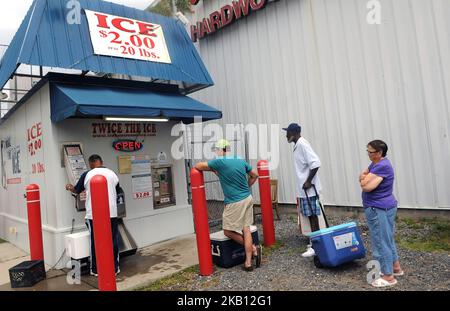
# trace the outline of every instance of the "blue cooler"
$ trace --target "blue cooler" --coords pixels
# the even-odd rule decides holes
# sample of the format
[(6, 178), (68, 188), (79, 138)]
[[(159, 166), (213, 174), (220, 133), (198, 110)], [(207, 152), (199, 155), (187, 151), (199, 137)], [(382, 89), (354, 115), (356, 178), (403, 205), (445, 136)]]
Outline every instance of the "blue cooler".
[[(219, 231), (210, 235), (213, 261), (216, 265), (224, 268), (228, 268), (244, 263), (245, 259), (245, 250), (243, 246), (232, 240), (224, 235), (223, 231)], [(252, 233), (253, 243), (258, 246), (259, 243), (258, 233), (256, 226), (251, 226), (250, 229)]]
[(335, 267), (348, 262), (365, 257), (365, 248), (358, 229), (356, 223), (352, 222), (345, 224), (331, 227), (313, 232), (307, 235), (311, 238), (313, 248), (316, 254), (314, 258), (314, 263), (318, 268), (327, 267)]

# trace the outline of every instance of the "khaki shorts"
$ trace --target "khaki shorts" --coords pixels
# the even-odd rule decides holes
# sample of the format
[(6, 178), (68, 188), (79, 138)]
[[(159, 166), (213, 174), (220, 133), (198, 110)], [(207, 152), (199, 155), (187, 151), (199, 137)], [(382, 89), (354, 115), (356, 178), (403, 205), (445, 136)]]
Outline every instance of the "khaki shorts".
[(234, 231), (238, 233), (242, 233), (244, 227), (250, 227), (253, 223), (253, 200), (251, 195), (245, 199), (238, 202), (232, 203), (226, 205), (223, 214), (223, 224), (222, 226), (224, 230)]

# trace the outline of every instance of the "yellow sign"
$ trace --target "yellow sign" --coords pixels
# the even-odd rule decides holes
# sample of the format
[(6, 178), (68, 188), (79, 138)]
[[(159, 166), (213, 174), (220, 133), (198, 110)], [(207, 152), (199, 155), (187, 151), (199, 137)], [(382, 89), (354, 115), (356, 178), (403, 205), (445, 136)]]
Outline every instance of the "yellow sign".
[(119, 156), (118, 158), (119, 174), (131, 174), (132, 168), (131, 156)]

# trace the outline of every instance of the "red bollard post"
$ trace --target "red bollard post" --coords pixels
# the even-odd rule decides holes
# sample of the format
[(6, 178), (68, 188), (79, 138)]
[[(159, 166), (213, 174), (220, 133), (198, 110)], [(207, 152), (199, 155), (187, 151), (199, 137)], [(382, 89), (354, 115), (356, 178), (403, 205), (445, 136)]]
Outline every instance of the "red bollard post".
[(115, 275), (114, 257), (112, 236), (110, 214), (108, 190), (106, 178), (101, 175), (95, 175), (90, 182), (90, 190), (93, 219), (93, 226), (97, 268), (98, 276), (99, 291), (117, 291)]
[(30, 184), (26, 189), (27, 212), (28, 218), (29, 237), (30, 249), (30, 254), (31, 260), (44, 260), (43, 244), (42, 229), (41, 217), (40, 202), (40, 193), (39, 186), (35, 184)]
[(190, 173), (192, 197), (192, 202), (196, 235), (200, 271), (200, 275), (205, 276), (210, 276), (213, 272), (211, 244), (209, 229), (208, 213), (207, 208), (203, 172), (193, 168)]
[(269, 168), (269, 163), (265, 160), (260, 160), (257, 165), (259, 177), (260, 202), (261, 206), (262, 221), (264, 238), (264, 246), (270, 246), (275, 244), (275, 236), (274, 223), (272, 201)]

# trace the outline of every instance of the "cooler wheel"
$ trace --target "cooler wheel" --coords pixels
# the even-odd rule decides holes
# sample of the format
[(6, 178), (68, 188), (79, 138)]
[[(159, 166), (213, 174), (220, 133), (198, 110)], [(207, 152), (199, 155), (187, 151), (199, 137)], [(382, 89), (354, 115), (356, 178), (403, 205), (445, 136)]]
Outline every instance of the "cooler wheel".
[(324, 267), (322, 263), (320, 261), (318, 256), (314, 256), (314, 265), (318, 268), (320, 269)]

